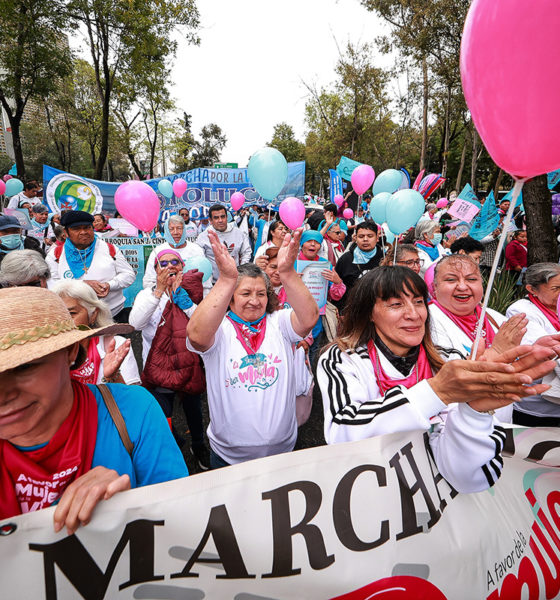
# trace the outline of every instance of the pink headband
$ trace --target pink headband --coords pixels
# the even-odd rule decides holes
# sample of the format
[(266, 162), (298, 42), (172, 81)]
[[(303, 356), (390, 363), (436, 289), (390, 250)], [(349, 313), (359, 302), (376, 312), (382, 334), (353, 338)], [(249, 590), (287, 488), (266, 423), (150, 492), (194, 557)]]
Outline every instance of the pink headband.
[(184, 266), (184, 262), (180, 254), (176, 251), (172, 249), (165, 249), (167, 250), (162, 250), (157, 253), (154, 265), (155, 267), (159, 262), (161, 257), (167, 254), (171, 254), (177, 257), (181, 262)]

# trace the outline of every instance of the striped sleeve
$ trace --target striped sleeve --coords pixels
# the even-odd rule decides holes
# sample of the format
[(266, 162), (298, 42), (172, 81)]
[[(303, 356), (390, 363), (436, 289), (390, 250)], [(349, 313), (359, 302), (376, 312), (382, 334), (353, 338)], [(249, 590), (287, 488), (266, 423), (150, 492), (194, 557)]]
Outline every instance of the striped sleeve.
[(317, 368), (317, 376), (322, 395), (324, 411), (324, 433), (327, 444), (359, 440), (398, 431), (426, 430), (430, 428), (429, 418), (439, 412), (444, 406), (426, 382), (421, 382), (409, 390), (401, 386), (394, 387), (381, 396), (375, 382), (373, 371), (369, 373), (360, 362), (370, 363), (365, 349), (352, 354), (342, 351), (336, 346), (332, 346), (320, 357)]
[(448, 482), (460, 492), (467, 493), (483, 491), (494, 485), (500, 477), (503, 466), (503, 460), (501, 455), (506, 437), (505, 429), (491, 415), (474, 411), (467, 403), (461, 403), (452, 407), (448, 414), (444, 424), (438, 425), (430, 436), (430, 443), (438, 469)]

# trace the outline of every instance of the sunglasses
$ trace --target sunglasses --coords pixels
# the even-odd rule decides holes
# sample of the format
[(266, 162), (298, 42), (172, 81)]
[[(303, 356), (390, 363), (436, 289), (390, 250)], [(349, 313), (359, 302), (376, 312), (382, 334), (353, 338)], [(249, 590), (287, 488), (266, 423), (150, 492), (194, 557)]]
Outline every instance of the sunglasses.
[(168, 266), (169, 265), (173, 266), (177, 266), (180, 264), (182, 264), (180, 260), (176, 259), (172, 259), (170, 260), (163, 260), (159, 261), (160, 266), (164, 268)]

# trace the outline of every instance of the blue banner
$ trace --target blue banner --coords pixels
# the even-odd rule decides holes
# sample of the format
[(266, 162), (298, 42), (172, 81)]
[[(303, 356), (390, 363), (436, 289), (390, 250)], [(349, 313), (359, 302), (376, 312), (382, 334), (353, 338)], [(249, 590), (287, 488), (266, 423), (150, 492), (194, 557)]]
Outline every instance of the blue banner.
[(560, 182), (560, 170), (556, 170), (547, 174), (548, 186), (549, 190), (555, 190), (555, 189), (558, 185)]
[[(523, 201), (523, 194), (522, 190), (521, 190), (518, 198), (516, 203), (516, 207), (520, 207), (524, 212), (524, 209), (522, 205)], [(505, 201), (509, 201), (511, 202), (513, 195), (513, 190), (512, 188), (501, 200), (501, 202)]]
[(500, 218), (495, 200), (493, 190), (486, 199), (479, 214), (475, 219), (469, 232), (469, 236), (479, 241), (493, 232), (498, 226)]
[(330, 178), (329, 193), (330, 201), (333, 202), (336, 195), (343, 195), (343, 183), (341, 178), (339, 174), (334, 169), (329, 169)]
[[(225, 169), (199, 168), (188, 171), (146, 181), (157, 193), (160, 180), (166, 179), (172, 182), (180, 177), (188, 183), (187, 190), (182, 198), (173, 197), (169, 199), (159, 194), (162, 211), (167, 210), (174, 212), (183, 206), (204, 205), (209, 206), (215, 203), (228, 204), (231, 194), (240, 190), (245, 196), (247, 204), (267, 205), (269, 202), (263, 199), (249, 182), (246, 169)], [(45, 200), (51, 211), (56, 212), (66, 208), (84, 210), (91, 213), (104, 211), (111, 214), (115, 211), (114, 194), (121, 182), (103, 182), (68, 173), (49, 166), (43, 165), (43, 180)], [(276, 200), (276, 205), (289, 196), (294, 196), (303, 199), (305, 180), (305, 161), (288, 163), (288, 180)]]
[(479, 208), (482, 207), (480, 203), (470, 184), (466, 184), (462, 191), (458, 196), (458, 198), (469, 202), (475, 205)]
[(347, 181), (351, 181), (351, 176), (354, 169), (362, 164), (358, 162), (348, 158), (342, 155), (336, 169), (337, 173), (339, 174), (341, 178)]

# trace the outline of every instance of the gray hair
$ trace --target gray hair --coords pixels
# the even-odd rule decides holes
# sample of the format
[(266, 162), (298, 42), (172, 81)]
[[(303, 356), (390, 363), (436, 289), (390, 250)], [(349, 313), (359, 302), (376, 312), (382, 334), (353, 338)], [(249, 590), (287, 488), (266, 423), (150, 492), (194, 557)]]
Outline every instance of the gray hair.
[(424, 234), (429, 234), (435, 229), (439, 226), (439, 223), (430, 219), (423, 219), (416, 225), (415, 232), (415, 240), (421, 240)]
[(560, 274), (560, 264), (548, 262), (544, 263), (540, 263), (534, 264), (528, 267), (523, 279), (524, 285), (529, 285), (535, 288), (543, 284), (546, 284), (552, 278)]
[(437, 208), (437, 205), (434, 203), (428, 203), (426, 206), (426, 211), (429, 211)]
[(40, 214), (48, 213), (48, 207), (43, 204), (37, 204), (31, 207), (31, 209), (33, 213)]
[(260, 278), (264, 281), (268, 300), (266, 310), (267, 314), (273, 312), (278, 308), (278, 299), (275, 293), (268, 275), (263, 271), (254, 263), (246, 263), (237, 267), (238, 277), (236, 287), (237, 288), (244, 277), (254, 278), (252, 279)]
[(10, 251), (4, 258), (0, 266), (0, 280), (3, 285), (14, 286), (20, 286), (38, 278), (49, 279), (50, 275), (50, 271), (48, 265), (39, 252), (33, 250), (24, 249)]
[(169, 226), (172, 223), (179, 224), (183, 226), (184, 228), (185, 223), (183, 219), (180, 215), (173, 215), (169, 217), (168, 222)]
[(106, 302), (99, 298), (91, 287), (83, 281), (69, 279), (57, 283), (51, 290), (63, 298), (68, 297), (78, 301), (79, 304), (86, 309), (90, 318), (97, 308), (97, 315), (92, 327), (104, 327), (113, 324), (110, 310)]

